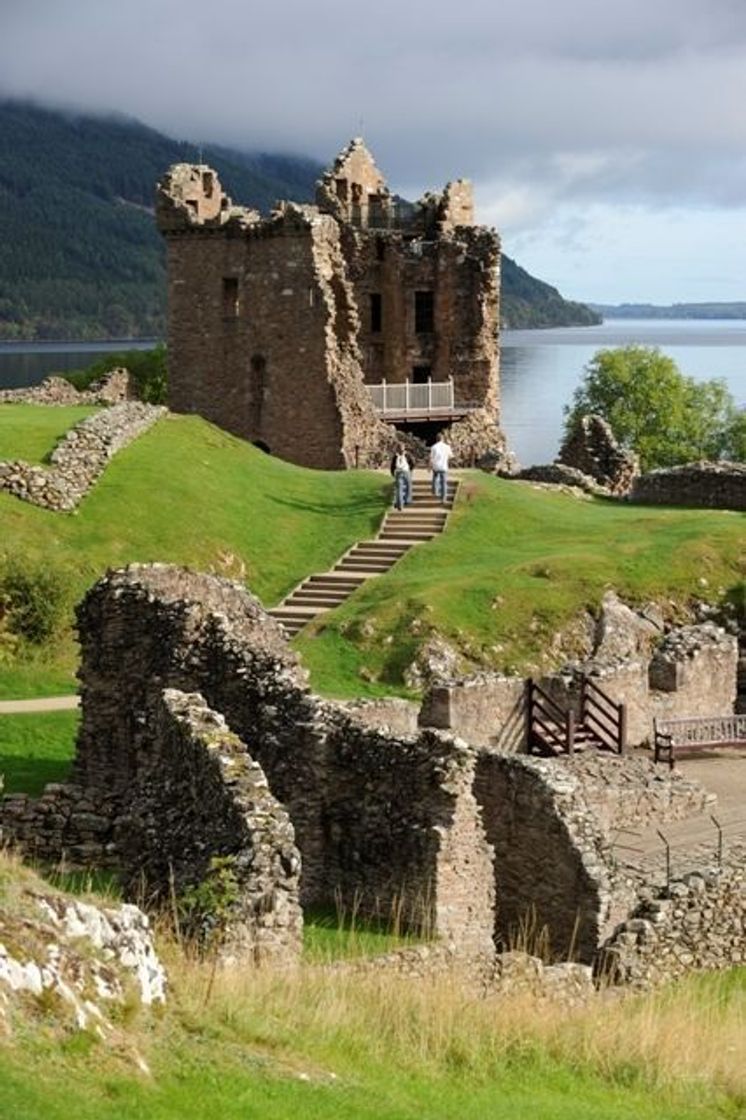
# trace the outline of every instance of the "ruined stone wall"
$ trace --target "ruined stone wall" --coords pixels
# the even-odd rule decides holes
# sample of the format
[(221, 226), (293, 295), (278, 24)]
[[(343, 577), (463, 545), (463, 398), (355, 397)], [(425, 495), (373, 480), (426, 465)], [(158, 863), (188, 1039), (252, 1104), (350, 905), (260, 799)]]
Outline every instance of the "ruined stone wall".
[(494, 849), (497, 907), (496, 938), (499, 947), (517, 947), (556, 959), (591, 962), (600, 942), (611, 907), (612, 883), (606, 859), (604, 838), (584, 800), (581, 784), (568, 772), (549, 761), (482, 752), (478, 764), (474, 791), (481, 807), (487, 839)]
[(473, 792), (476, 752), (464, 744), (433, 732), (425, 732), (412, 740), (360, 729), (353, 721), (335, 721), (328, 733), (327, 807), (325, 814), (328, 837), (327, 876), (349, 906), (355, 903), (384, 917), (398, 916), (406, 928), (420, 929), (457, 944), (463, 956), (483, 953), (491, 947), (494, 907), (492, 854), (487, 844)]
[[(288, 814), (271, 793), (264, 773), (220, 715), (209, 710), (201, 696), (166, 689), (150, 714), (150, 749), (127, 792), (126, 812), (116, 825), (116, 845), (130, 894), (147, 899), (150, 905), (165, 907), (214, 875), (218, 859), (230, 878), (230, 892), (217, 902), (223, 913), (197, 911), (191, 918), (194, 936), (209, 945), (212, 939), (223, 958), (257, 959), (298, 957), (302, 941), (302, 914), (299, 903), (300, 858)], [(189, 912), (182, 916), (182, 925), (190, 925)]]
[[(626, 704), (628, 746), (633, 747), (652, 743), (654, 718), (684, 718), (730, 714), (735, 710), (739, 654), (737, 638), (711, 622), (672, 630), (652, 654), (643, 652), (651, 646), (652, 633), (639, 634), (625, 647), (619, 638), (602, 640), (596, 657), (539, 678), (538, 684), (565, 710), (571, 709), (580, 717), (582, 676), (589, 676), (614, 702)], [(479, 746), (521, 752), (527, 748), (526, 705), (526, 679), (483, 672), (469, 677), (434, 684), (425, 694), (419, 716), (420, 725), (448, 730)]]
[(702, 462), (652, 471), (637, 478), (629, 496), (631, 501), (648, 504), (746, 510), (746, 464), (725, 462), (721, 463)]
[(122, 367), (116, 367), (91, 384), (88, 389), (78, 390), (66, 378), (56, 375), (50, 375), (37, 385), (0, 391), (0, 404), (25, 403), (32, 403), (50, 406), (67, 406), (77, 404), (94, 404), (111, 405), (137, 399), (136, 386), (128, 370)]
[(433, 685), (425, 695), (419, 717), (420, 726), (449, 730), (473, 744), (505, 751), (524, 751), (527, 744), (526, 705), (527, 687), (525, 678), (485, 673)]
[(737, 694), (738, 639), (712, 623), (683, 627), (671, 632), (657, 648), (650, 663), (649, 674), (653, 715), (662, 718), (685, 718), (703, 715), (725, 715), (733, 712)]
[(310, 208), (287, 205), (272, 218), (231, 232), (233, 227), (194, 227), (167, 233), (169, 285), (169, 404), (177, 412), (197, 412), (240, 436), (264, 444), (272, 453), (301, 465), (332, 469), (354, 465), (356, 446), (364, 453), (384, 439), (388, 431), (378, 420), (362, 383), (357, 346), (358, 316), (339, 246), (339, 231), (335, 220)]
[(694, 970), (714, 970), (742, 966), (746, 958), (746, 885), (743, 864), (687, 875), (651, 892), (614, 931), (604, 944), (596, 962), (598, 972), (613, 982), (644, 988), (675, 980)]
[(27, 502), (55, 511), (70, 511), (76, 508), (101, 475), (112, 457), (156, 423), (166, 412), (165, 408), (134, 402), (119, 404), (86, 418), (70, 430), (50, 454), (48, 466), (40, 466), (20, 460), (0, 462), (0, 488)]
[(598, 415), (587, 415), (581, 417), (575, 429), (566, 436), (561, 446), (558, 458), (559, 463), (576, 469), (587, 475), (614, 494), (627, 494), (639, 472), (639, 465), (635, 455), (622, 449), (618, 443), (608, 422)]
[(270, 790), (288, 812), (303, 861), (302, 891), (304, 902), (332, 902), (339, 892), (347, 905), (388, 914), (401, 905), (403, 919), (429, 922), (433, 931), (483, 948), (491, 930), (491, 877), (483, 873), (490, 859), (471, 789), (475, 753), (449, 738), (425, 732), (416, 739), (383, 735), (356, 722), (333, 705), (323, 704), (307, 692), (303, 675), (275, 623), (239, 585), (163, 565), (137, 566), (108, 575), (93, 588), (77, 612), (83, 658), (81, 670), (83, 715), (74, 770), (75, 781), (86, 788), (101, 789), (124, 805), (143, 774), (167, 772), (157, 761), (161, 749), (151, 716), (164, 688), (200, 693), (211, 709), (220, 714), (267, 776)]
[(0, 798), (0, 843), (20, 848), (27, 857), (40, 862), (71, 867), (93, 867), (114, 868), (119, 865), (119, 858), (113, 840), (114, 826), (123, 806), (120, 797), (101, 789), (95, 791), (71, 782), (48, 784), (40, 797), (35, 798), (23, 793), (10, 794)]

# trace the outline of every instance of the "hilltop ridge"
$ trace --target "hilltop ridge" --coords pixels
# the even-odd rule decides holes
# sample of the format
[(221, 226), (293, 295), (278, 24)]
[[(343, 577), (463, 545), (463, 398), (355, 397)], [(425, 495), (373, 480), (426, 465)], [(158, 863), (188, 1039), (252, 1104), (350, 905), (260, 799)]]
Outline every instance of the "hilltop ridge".
[[(301, 202), (310, 200), (323, 165), (300, 155), (239, 152), (220, 145), (199, 145), (170, 138), (134, 119), (73, 114), (18, 101), (0, 100), (0, 339), (81, 339), (162, 336), (165, 324), (165, 255), (152, 212), (155, 183), (172, 163), (205, 161), (215, 168), (226, 191), (239, 202), (266, 211), (280, 198)], [(559, 293), (504, 258), (502, 304), (506, 326), (545, 326), (578, 324), (599, 321), (585, 306), (565, 303)]]

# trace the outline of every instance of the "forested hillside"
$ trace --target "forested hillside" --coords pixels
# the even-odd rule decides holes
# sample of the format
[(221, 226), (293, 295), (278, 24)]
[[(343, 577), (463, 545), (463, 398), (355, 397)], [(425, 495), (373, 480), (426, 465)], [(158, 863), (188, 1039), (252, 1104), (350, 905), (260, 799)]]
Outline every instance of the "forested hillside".
[[(217, 146), (204, 146), (175, 141), (131, 119), (74, 115), (19, 102), (0, 102), (0, 340), (162, 336), (164, 330), (165, 277), (163, 245), (154, 223), (152, 209), (155, 183), (172, 162), (204, 160), (215, 167), (225, 188), (236, 200), (266, 211), (278, 198), (309, 200), (322, 167), (305, 157), (241, 153)], [(505, 324), (514, 327), (548, 326), (599, 321), (587, 307), (564, 302), (556, 290), (536, 280), (508, 258), (504, 258), (502, 312)]]
[(503, 253), (501, 267), (501, 319), (504, 326), (513, 329), (596, 324), (601, 322), (601, 315), (584, 304), (565, 300), (556, 288), (532, 276), (512, 259)]
[[(155, 183), (172, 162), (197, 160), (200, 154), (195, 145), (174, 141), (133, 120), (74, 116), (15, 102), (0, 103), (0, 339), (35, 338), (147, 337), (161, 334), (164, 326), (165, 274), (162, 240), (155, 227), (152, 211)], [(201, 155), (216, 168), (229, 194), (265, 210), (279, 197), (309, 198), (320, 169), (312, 160), (258, 154), (250, 156), (207, 147)]]

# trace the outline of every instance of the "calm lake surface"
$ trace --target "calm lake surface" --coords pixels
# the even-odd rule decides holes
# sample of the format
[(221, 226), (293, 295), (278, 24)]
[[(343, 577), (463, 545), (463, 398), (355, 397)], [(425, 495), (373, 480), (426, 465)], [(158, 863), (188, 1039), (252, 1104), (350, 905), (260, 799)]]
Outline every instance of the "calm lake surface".
[(587, 364), (597, 349), (632, 344), (656, 346), (675, 360), (682, 373), (698, 380), (723, 378), (738, 406), (746, 407), (746, 321), (722, 320), (608, 320), (599, 326), (526, 331), (503, 331), (502, 336), (501, 369), (502, 423), (511, 448), (523, 465), (552, 461), (558, 451), (563, 425), (563, 406), (569, 402)]
[[(674, 359), (685, 375), (704, 380), (716, 377), (724, 379), (737, 404), (746, 408), (746, 321), (644, 320), (609, 320), (596, 327), (502, 332), (501, 379), (502, 423), (512, 449), (524, 465), (551, 461), (556, 455), (561, 437), (564, 405), (569, 403), (586, 365), (597, 349), (634, 343), (657, 346)], [(80, 368), (92, 362), (99, 354), (130, 349), (146, 349), (153, 345), (152, 341), (91, 343), (0, 343), (0, 388), (36, 384), (51, 372)]]

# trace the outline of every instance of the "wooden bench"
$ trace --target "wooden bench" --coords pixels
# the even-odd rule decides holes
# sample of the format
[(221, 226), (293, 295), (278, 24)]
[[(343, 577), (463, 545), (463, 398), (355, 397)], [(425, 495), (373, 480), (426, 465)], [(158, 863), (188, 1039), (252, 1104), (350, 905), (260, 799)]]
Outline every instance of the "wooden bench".
[(654, 757), (656, 763), (665, 757), (671, 770), (674, 765), (675, 754), (691, 752), (725, 746), (746, 747), (746, 714), (682, 719), (654, 720)]

